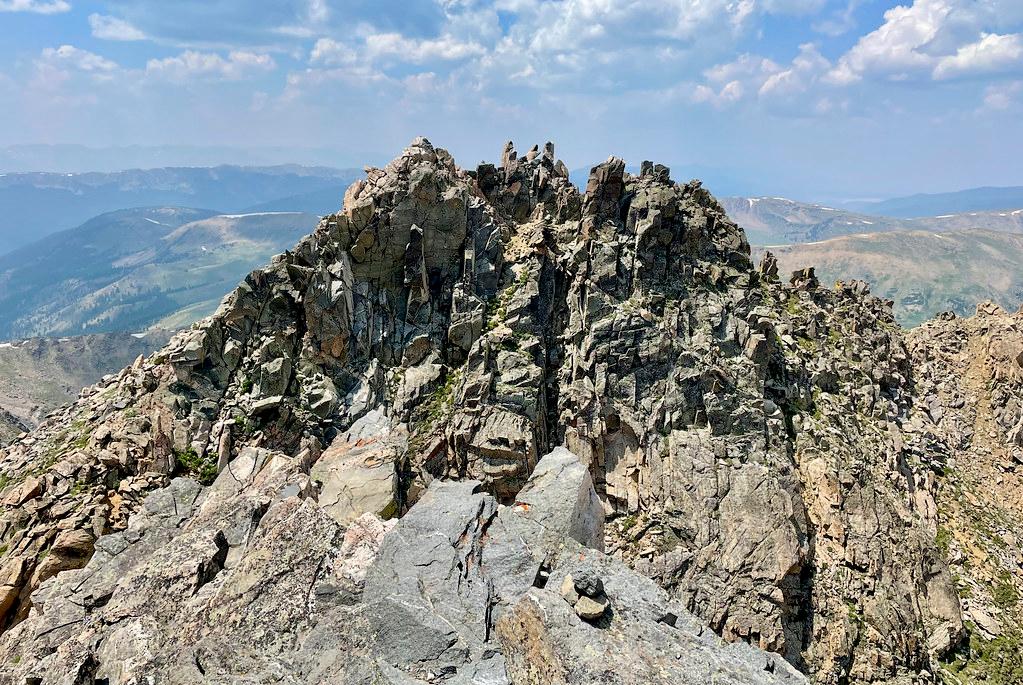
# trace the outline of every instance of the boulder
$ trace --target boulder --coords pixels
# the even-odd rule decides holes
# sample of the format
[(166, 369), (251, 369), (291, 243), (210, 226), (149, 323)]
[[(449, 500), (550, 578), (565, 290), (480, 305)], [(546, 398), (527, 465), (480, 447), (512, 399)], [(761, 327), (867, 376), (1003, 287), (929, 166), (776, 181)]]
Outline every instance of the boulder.
[(361, 418), (345, 433), (339, 436), (318, 459), (311, 472), (312, 478), (320, 483), (319, 503), (340, 524), (347, 525), (367, 512), (386, 519), (398, 513), (397, 460), (404, 449), (400, 431), (395, 431), (389, 419), (379, 410), (373, 410)]
[(516, 495), (513, 511), (517, 515), (540, 524), (542, 528), (557, 538), (569, 537), (584, 546), (603, 551), (604, 545), (604, 508), (596, 494), (588, 468), (578, 456), (564, 447), (557, 447), (538, 462), (525, 486)]

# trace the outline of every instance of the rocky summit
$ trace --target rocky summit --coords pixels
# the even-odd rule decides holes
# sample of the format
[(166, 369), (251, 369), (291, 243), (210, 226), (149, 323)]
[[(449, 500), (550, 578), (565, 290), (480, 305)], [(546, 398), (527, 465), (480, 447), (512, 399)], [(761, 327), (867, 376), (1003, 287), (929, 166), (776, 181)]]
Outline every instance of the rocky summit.
[(1023, 318), (986, 305), (970, 320), (948, 316), (907, 334), (862, 281), (822, 287), (811, 268), (781, 279), (772, 255), (755, 267), (745, 235), (700, 182), (672, 182), (668, 168), (646, 162), (635, 176), (615, 157), (593, 168), (581, 194), (549, 144), (520, 156), (509, 142), (499, 162), (462, 170), (445, 150), (419, 138), (386, 168), (372, 168), (345, 193), (344, 208), (229, 294), (214, 315), (95, 387), (6, 448), (1, 458), (0, 684), (373, 683), (525, 684), (568, 683), (856, 683), (1019, 682), (1023, 453)]

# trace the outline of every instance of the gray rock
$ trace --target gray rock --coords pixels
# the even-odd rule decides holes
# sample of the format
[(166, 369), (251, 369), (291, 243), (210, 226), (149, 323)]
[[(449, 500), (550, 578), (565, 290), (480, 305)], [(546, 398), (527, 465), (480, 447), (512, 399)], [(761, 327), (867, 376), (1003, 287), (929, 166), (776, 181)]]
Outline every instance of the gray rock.
[(591, 569), (583, 568), (576, 571), (572, 576), (573, 583), (576, 590), (582, 595), (588, 597), (596, 597), (603, 593), (603, 583), (597, 574)]
[(367, 512), (384, 518), (389, 518), (398, 512), (397, 460), (404, 449), (401, 430), (396, 431), (382, 411), (374, 410), (361, 417), (349, 431), (339, 436), (319, 458), (311, 472), (312, 477), (320, 483), (319, 501), (322, 507), (342, 525), (347, 525)]
[(580, 618), (592, 622), (604, 617), (609, 607), (609, 603), (605, 597), (599, 596), (584, 596), (579, 598), (574, 605), (575, 612)]
[[(447, 152), (417, 138), (400, 156), (348, 190), (343, 211), (323, 218), (312, 234), (244, 280), (211, 316), (152, 357), (105, 379), (0, 453), (0, 542), (7, 551), (0, 572), (0, 680), (109, 678), (111, 683), (164, 673), (170, 682), (583, 682), (613, 678), (636, 682), (776, 682), (787, 678), (784, 665), (752, 647), (775, 652), (824, 683), (927, 680), (965, 632), (947, 557), (935, 542), (943, 478), (995, 484), (970, 496), (995, 511), (1011, 501), (1023, 421), (1017, 316), (986, 305), (968, 320), (946, 319), (907, 334), (896, 327), (889, 306), (856, 281), (822, 289), (809, 269), (783, 284), (768, 259), (757, 272), (744, 234), (699, 182), (674, 183), (666, 166), (645, 163), (637, 177), (616, 157), (593, 168), (583, 196), (549, 145), (520, 157), (507, 145), (500, 162), (462, 171)], [(602, 580), (609, 608), (587, 623), (562, 596), (561, 580), (589, 568)], [(987, 549), (970, 587), (1018, 567), (1018, 558), (958, 529), (952, 550)], [(365, 524), (364, 512), (403, 517), (393, 531)], [(220, 475), (205, 491), (179, 477), (187, 469), (207, 481), (215, 465)], [(1005, 509), (999, 534), (1022, 536)], [(361, 529), (366, 544), (343, 548), (351, 531)], [(623, 662), (621, 644), (640, 645)]]
[(516, 497), (514, 508), (515, 513), (540, 524), (544, 529), (552, 532), (559, 538), (570, 537), (582, 545), (602, 551), (604, 546), (604, 510), (594, 490), (588, 469), (575, 454), (563, 447), (557, 447), (538, 462), (529, 480)]

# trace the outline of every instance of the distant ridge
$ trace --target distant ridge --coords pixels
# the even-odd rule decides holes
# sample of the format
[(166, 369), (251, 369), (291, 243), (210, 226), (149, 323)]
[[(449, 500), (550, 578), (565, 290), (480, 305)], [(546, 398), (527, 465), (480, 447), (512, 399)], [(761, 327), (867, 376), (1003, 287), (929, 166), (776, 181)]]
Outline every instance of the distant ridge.
[(930, 215), (910, 219), (851, 211), (839, 207), (796, 201), (780, 197), (725, 197), (720, 200), (730, 217), (743, 227), (751, 243), (757, 245), (772, 245), (816, 242), (846, 235), (895, 231), (923, 231), (941, 232), (977, 229), (1009, 233), (1023, 233), (1023, 209), (976, 211)]
[(175, 207), (156, 207), (120, 210), (95, 217), (79, 227), (52, 235), (0, 258), (0, 340), (41, 335), (67, 335), (144, 329), (155, 324), (168, 328), (183, 328), (213, 311), (225, 293), (245, 274), (277, 253), (289, 248), (317, 222), (316, 215), (275, 211), (221, 215), (213, 211)]
[[(225, 213), (243, 212), (264, 204), (274, 202), (274, 210), (301, 211), (311, 202), (317, 207), (326, 206), (325, 200), (334, 197), (329, 209), (316, 212), (337, 210), (341, 200), (338, 190), (347, 186), (361, 171), (289, 165), (267, 167), (172, 167), (153, 169), (139, 169), (110, 173), (0, 173), (0, 255), (55, 232), (72, 228), (99, 214), (127, 208), (163, 206), (206, 207)], [(325, 192), (314, 201), (302, 197), (320, 192)], [(282, 198), (295, 198), (293, 206)]]
[(873, 202), (855, 202), (843, 203), (844, 208), (870, 214), (904, 218), (910, 218), (978, 211), (988, 211), (1014, 209), (1023, 207), (1023, 185), (1009, 187), (982, 187), (952, 192), (929, 194), (918, 194)]
[(760, 254), (767, 248), (776, 255), (780, 271), (785, 274), (810, 266), (816, 267), (817, 277), (825, 284), (854, 279), (867, 280), (873, 293), (893, 301), (893, 311), (902, 325), (908, 327), (916, 326), (943, 311), (952, 311), (961, 316), (971, 315), (979, 302), (992, 300), (1010, 311), (1017, 311), (1023, 303), (1023, 273), (1018, 266), (1023, 263), (1023, 234), (973, 229), (937, 233), (929, 231), (894, 231), (841, 236), (817, 242), (758, 248)]
[(254, 205), (245, 209), (244, 212), (297, 211), (320, 216), (336, 212), (342, 205), (344, 193), (347, 187), (344, 183), (322, 189), (281, 198)]

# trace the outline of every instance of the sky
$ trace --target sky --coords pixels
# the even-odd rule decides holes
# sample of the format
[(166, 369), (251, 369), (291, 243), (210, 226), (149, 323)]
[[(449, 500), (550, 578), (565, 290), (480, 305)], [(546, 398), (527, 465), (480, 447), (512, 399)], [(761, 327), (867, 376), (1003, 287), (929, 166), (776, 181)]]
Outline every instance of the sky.
[(418, 134), (451, 151), (463, 167), (498, 158), (504, 141), (513, 139), (521, 150), (551, 139), (570, 168), (589, 166), (614, 153), (634, 165), (647, 158), (756, 194), (776, 193), (804, 199), (862, 199), (990, 185), (1023, 185), (1023, 0), (452, 0), (0, 0), (0, 145), (71, 143), (101, 148), (127, 145), (274, 148), (295, 162), (323, 161), (323, 150), (338, 168), (387, 162)]

